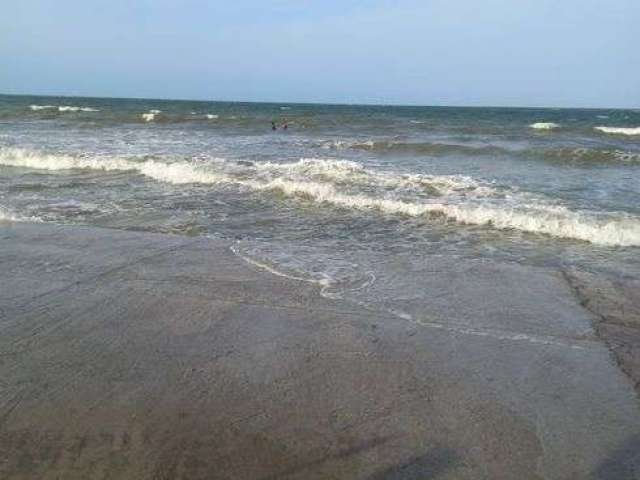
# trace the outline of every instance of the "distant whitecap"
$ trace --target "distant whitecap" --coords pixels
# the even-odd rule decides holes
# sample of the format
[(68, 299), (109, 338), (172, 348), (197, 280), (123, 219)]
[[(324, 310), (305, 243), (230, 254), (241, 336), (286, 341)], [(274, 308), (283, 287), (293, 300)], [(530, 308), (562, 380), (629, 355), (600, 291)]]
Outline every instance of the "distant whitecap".
[(551, 130), (559, 128), (560, 126), (559, 124), (551, 122), (538, 122), (530, 125), (531, 128), (541, 130)]

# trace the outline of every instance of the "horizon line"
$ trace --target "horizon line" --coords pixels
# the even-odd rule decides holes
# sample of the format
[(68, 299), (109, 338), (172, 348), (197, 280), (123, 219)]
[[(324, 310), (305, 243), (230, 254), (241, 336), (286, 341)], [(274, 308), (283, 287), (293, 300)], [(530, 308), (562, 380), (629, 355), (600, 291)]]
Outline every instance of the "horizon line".
[(359, 102), (352, 103), (332, 102), (308, 101), (277, 101), (255, 100), (223, 100), (184, 98), (119, 96), (83, 95), (71, 95), (67, 94), (63, 95), (28, 93), (4, 93), (0, 92), (0, 96), (17, 97), (36, 97), (82, 99), (95, 99), (162, 101), (189, 102), (218, 103), (233, 103), (287, 105), (316, 106), (322, 105), (329, 106), (372, 107), (426, 108), (483, 108), (506, 109), (556, 109), (579, 110), (639, 110), (640, 106), (636, 107), (574, 107), (540, 106), (502, 105), (482, 105), (426, 104), (414, 104)]

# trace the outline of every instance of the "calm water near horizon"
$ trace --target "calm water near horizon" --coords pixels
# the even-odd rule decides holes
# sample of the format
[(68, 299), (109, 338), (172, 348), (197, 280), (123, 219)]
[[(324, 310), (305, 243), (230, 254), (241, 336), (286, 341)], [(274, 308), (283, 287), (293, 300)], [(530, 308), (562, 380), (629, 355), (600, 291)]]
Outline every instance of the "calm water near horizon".
[[(395, 299), (429, 295), (420, 290), (418, 266), (428, 255), (445, 254), (455, 256), (557, 268), (579, 268), (619, 278), (640, 278), (640, 110), (619, 110), (348, 106), (0, 96), (0, 220), (34, 221), (191, 235), (205, 235), (234, 240), (237, 254), (282, 273), (322, 284), (326, 294), (347, 295), (365, 302), (383, 303), (392, 310)], [(272, 132), (272, 120), (281, 128)]]

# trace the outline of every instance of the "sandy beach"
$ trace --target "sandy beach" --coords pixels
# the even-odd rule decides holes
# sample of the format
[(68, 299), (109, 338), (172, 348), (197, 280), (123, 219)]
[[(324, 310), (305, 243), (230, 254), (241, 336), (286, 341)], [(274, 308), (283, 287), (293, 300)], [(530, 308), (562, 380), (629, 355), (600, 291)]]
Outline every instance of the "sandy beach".
[[(90, 228), (5, 222), (0, 228), (0, 478), (7, 479), (482, 479), (630, 479), (640, 467), (640, 407), (629, 376), (618, 367), (617, 361), (633, 376), (629, 344), (614, 356), (593, 328), (623, 336), (633, 317), (625, 314), (626, 325), (616, 325), (613, 309), (588, 293), (584, 278), (573, 277), (573, 286), (556, 271), (483, 261), (470, 262), (461, 276), (459, 262), (440, 254), (424, 260), (433, 269), (424, 278), (424, 297), (435, 299), (421, 321), (406, 321), (382, 311), (360, 308), (339, 298), (323, 298), (317, 285), (274, 275), (235, 256), (227, 241)], [(608, 341), (615, 350), (617, 342), (611, 333)]]

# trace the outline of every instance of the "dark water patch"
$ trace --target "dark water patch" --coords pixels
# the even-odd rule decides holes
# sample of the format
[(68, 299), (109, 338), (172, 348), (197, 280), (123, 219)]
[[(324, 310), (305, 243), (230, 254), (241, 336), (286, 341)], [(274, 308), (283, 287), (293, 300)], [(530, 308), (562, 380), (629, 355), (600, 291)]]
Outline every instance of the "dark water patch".
[(640, 163), (640, 152), (636, 152), (613, 149), (589, 148), (580, 147), (572, 148), (561, 148), (542, 150), (530, 150), (526, 152), (528, 156), (537, 157), (541, 157), (547, 160), (561, 162), (566, 162), (580, 164), (591, 164), (626, 163)]
[(418, 154), (427, 155), (499, 155), (509, 152), (503, 148), (491, 145), (482, 145), (480, 146), (468, 145), (424, 142), (420, 143), (407, 142), (381, 141), (371, 141), (373, 142), (353, 143), (350, 148), (375, 152), (384, 153)]

